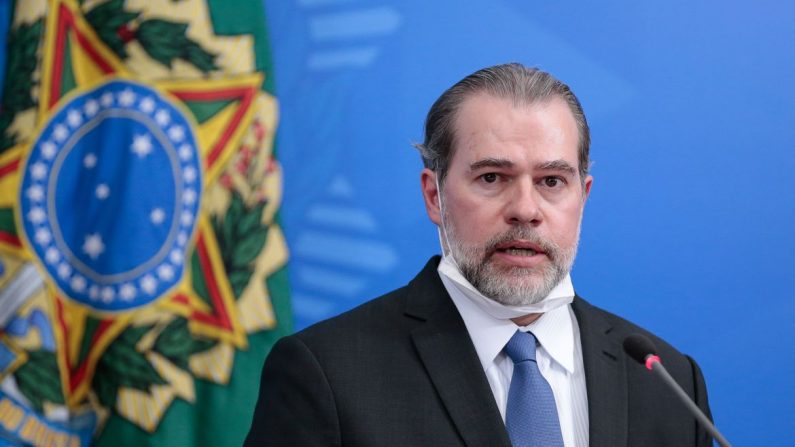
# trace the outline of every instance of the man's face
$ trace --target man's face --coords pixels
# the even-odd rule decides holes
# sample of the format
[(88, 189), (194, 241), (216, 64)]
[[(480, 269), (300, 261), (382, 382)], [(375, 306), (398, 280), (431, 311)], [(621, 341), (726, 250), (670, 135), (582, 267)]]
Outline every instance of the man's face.
[(440, 205), (435, 172), (425, 169), (422, 174), (423, 193), (429, 218), (443, 229), (448, 247), (465, 277), (484, 295), (504, 304), (512, 305), (531, 304), (541, 301), (569, 271), (575, 257), (583, 208), (592, 183), (590, 175), (582, 183), (578, 171), (578, 133), (573, 115), (564, 101), (557, 98), (538, 104), (516, 106), (509, 101), (481, 93), (467, 98), (459, 109), (455, 125), (454, 153), (442, 188)]

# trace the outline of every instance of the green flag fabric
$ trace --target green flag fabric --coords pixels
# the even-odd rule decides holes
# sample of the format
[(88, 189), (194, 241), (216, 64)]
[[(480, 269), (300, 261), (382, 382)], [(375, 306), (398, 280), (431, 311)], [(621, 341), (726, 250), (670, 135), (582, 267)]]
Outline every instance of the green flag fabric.
[(262, 361), (275, 341), (292, 329), (286, 273), (287, 248), (278, 217), (282, 189), (281, 172), (273, 147), (278, 117), (264, 13), (261, 2), (238, 0), (72, 0), (16, 1), (7, 41), (6, 68), (0, 112), (0, 445), (240, 445), (247, 433), (256, 399)]

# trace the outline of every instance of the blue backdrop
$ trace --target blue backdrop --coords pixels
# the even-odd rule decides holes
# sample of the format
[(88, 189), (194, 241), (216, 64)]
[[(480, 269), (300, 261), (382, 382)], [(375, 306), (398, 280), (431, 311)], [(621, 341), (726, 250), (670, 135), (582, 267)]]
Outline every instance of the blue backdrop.
[(586, 209), (580, 253), (573, 276), (577, 293), (650, 329), (698, 359), (707, 378), (716, 423), (735, 445), (794, 445), (787, 429), (795, 409), (793, 396), (795, 313), (791, 280), (795, 257), (795, 185), (795, 89), (791, 81), (795, 70), (795, 4), (755, 0), (728, 2), (557, 2), (521, 1), (267, 0), (267, 8), (281, 109), (278, 149), (285, 171), (283, 219), (291, 252), (290, 273), (298, 328), (338, 313), (407, 282), (431, 255), (439, 252), (436, 231), (425, 215), (419, 189), (420, 159), (409, 143), (421, 140), (423, 119), (431, 103), (447, 86), (480, 67), (513, 60), (547, 69), (571, 85), (582, 100), (592, 128), (594, 189)]

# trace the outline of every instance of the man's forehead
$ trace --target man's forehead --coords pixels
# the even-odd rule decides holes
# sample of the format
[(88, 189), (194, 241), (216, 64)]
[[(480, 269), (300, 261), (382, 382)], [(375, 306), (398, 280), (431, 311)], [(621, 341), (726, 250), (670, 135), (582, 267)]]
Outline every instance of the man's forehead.
[(496, 159), (504, 166), (525, 162), (532, 158), (534, 164), (560, 162), (576, 166), (578, 162), (578, 151), (579, 135), (574, 117), (564, 99), (556, 97), (533, 103), (517, 103), (510, 100), (482, 93), (471, 96), (463, 102), (456, 116), (454, 138), (452, 146), (453, 153), (451, 161), (455, 163), (463, 163), (468, 166), (486, 164), (497, 166)]

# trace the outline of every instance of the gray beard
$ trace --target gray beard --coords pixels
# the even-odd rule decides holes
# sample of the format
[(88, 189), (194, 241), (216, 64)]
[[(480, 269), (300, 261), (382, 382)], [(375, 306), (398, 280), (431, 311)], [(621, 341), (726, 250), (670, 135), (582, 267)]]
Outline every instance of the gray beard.
[[(570, 249), (563, 249), (556, 244), (539, 236), (537, 231), (529, 226), (515, 227), (490, 239), (481, 247), (460, 244), (453, 225), (445, 226), (445, 232), (450, 250), (463, 276), (484, 296), (504, 305), (517, 306), (537, 304), (545, 299), (556, 285), (570, 272), (577, 250), (577, 241)], [(499, 266), (492, 262), (491, 257), (499, 244), (518, 239), (527, 240), (541, 247), (551, 262), (542, 267), (536, 268), (512, 267)], [(445, 222), (450, 222), (449, 216), (445, 216)], [(579, 228), (576, 241), (579, 240)]]

